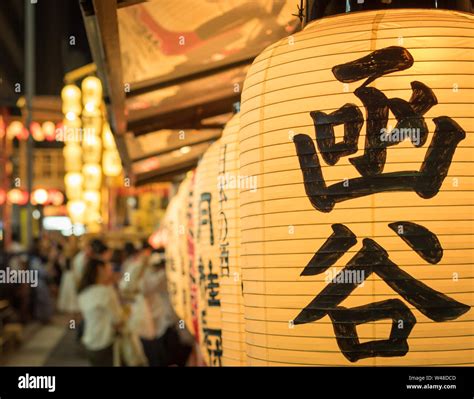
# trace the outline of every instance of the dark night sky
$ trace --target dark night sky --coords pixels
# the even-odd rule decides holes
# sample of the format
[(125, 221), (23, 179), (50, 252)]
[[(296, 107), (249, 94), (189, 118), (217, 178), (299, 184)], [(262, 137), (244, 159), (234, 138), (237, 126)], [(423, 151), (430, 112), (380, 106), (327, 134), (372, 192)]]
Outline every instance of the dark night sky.
[[(63, 78), (65, 73), (86, 64), (92, 62), (79, 5), (79, 0), (38, 0), (36, 6), (36, 95), (59, 95), (63, 84)], [(22, 93), (14, 93), (14, 83), (20, 82), (23, 88), (24, 76), (24, 0), (1, 0), (0, 8), (0, 105), (13, 105)], [(69, 45), (70, 36), (75, 36), (75, 46)]]

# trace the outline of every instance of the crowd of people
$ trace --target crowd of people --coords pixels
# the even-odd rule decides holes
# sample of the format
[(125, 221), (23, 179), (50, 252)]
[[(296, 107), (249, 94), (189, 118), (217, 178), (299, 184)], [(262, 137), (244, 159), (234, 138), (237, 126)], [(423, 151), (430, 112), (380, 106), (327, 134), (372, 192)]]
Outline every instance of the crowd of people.
[(102, 239), (78, 239), (74, 236), (66, 237), (44, 233), (34, 244), (30, 251), (25, 251), (14, 237), (8, 261), (11, 268), (37, 270), (38, 282), (34, 287), (24, 284), (16, 284), (7, 295), (21, 322), (26, 323), (33, 319), (47, 324), (56, 312), (65, 313), (75, 322), (78, 345), (82, 345), (92, 366), (185, 366), (192, 358), (193, 346), (191, 334), (180, 325), (171, 305), (167, 291), (164, 248), (154, 249), (145, 241), (138, 246), (128, 241), (122, 248), (111, 249)]

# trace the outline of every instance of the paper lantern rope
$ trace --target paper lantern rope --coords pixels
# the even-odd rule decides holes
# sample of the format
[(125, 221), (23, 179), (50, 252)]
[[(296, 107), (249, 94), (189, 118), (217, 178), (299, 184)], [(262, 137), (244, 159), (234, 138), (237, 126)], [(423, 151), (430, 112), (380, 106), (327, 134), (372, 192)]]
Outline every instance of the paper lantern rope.
[[(465, 138), (465, 131), (453, 120), (446, 116), (434, 118), (436, 129), (420, 170), (382, 173), (385, 165), (387, 147), (398, 144), (407, 137), (387, 132), (389, 109), (397, 120), (396, 131), (419, 132), (418, 138), (410, 136), (413, 146), (422, 147), (428, 138), (428, 128), (423, 116), (438, 102), (434, 92), (421, 82), (412, 82), (412, 96), (409, 102), (398, 98), (388, 99), (380, 90), (366, 86), (381, 76), (410, 68), (413, 64), (413, 56), (403, 47), (387, 47), (355, 61), (336, 66), (331, 70), (338, 80), (345, 83), (367, 79), (354, 93), (362, 102), (366, 110), (366, 135), (364, 155), (350, 160), (362, 177), (327, 186), (322, 175), (321, 165), (312, 140), (308, 135), (298, 134), (293, 138), (303, 176), (306, 193), (313, 207), (320, 212), (331, 212), (336, 203), (381, 192), (394, 191), (415, 191), (421, 198), (428, 199), (437, 195), (446, 176), (458, 144)], [(294, 319), (294, 325), (309, 323), (328, 315), (332, 322), (338, 346), (345, 357), (352, 362), (375, 356), (391, 357), (407, 355), (409, 349), (407, 340), (416, 322), (415, 316), (400, 299), (391, 299), (348, 309), (338, 305), (374, 272), (402, 297), (430, 319), (439, 322), (456, 319), (468, 311), (470, 307), (430, 288), (407, 273), (389, 259), (387, 251), (374, 240), (365, 238), (362, 247), (333, 279)], [(314, 110), (310, 114), (314, 122), (316, 140), (322, 159), (332, 167), (343, 157), (356, 152), (360, 132), (364, 122), (362, 113), (355, 104), (347, 104), (330, 114)], [(341, 224), (332, 224), (333, 233), (315, 254), (300, 275), (307, 276), (323, 273), (357, 243), (357, 238), (349, 228)], [(422, 258), (433, 265), (442, 260), (443, 250), (437, 236), (424, 227), (411, 222), (397, 221), (388, 225)], [(392, 328), (388, 339), (359, 343), (356, 325), (391, 318)], [(335, 143), (334, 126), (344, 124), (344, 137), (341, 142)], [(404, 327), (397, 326), (401, 320)]]

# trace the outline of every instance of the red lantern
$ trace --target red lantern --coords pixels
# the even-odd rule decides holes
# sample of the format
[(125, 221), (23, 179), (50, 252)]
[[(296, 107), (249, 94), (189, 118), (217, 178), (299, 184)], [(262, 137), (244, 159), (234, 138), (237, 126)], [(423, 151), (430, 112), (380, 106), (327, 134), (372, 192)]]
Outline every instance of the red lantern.
[(30, 131), (35, 141), (44, 141), (45, 135), (42, 129), (40, 124), (37, 122), (32, 122), (30, 125)]
[(17, 188), (14, 188), (8, 192), (7, 197), (8, 201), (12, 204), (20, 205), (24, 205), (28, 203), (28, 192), (21, 190)]
[(56, 130), (57, 128), (61, 128), (62, 130), (63, 126), (61, 122), (61, 124), (57, 126), (52, 122), (51, 121), (47, 121), (42, 124), (42, 130), (44, 134), (45, 139), (50, 142), (55, 140), (56, 138)]
[(65, 127), (63, 123), (64, 122), (60, 122), (55, 125), (55, 130), (53, 135), (50, 135), (50, 132), (46, 132), (46, 140), (49, 141), (54, 141), (57, 137), (57, 141), (63, 141), (64, 143), (65, 131)]
[(64, 196), (62, 192), (58, 190), (54, 189), (50, 189), (52, 190), (48, 190), (48, 202), (55, 206), (59, 206), (63, 204), (64, 202)]

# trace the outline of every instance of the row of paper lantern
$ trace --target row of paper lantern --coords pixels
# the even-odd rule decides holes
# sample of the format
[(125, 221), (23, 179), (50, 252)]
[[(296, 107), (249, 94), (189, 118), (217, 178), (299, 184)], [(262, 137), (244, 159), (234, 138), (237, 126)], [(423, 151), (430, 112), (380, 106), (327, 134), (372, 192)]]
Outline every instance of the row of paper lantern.
[[(72, 222), (76, 224), (87, 224), (89, 228), (95, 229), (101, 222), (101, 201), (102, 169), (100, 164), (102, 147), (100, 138), (102, 123), (102, 115), (99, 107), (102, 96), (102, 87), (100, 81), (94, 77), (89, 77), (83, 80), (82, 86), (83, 90), (90, 86), (89, 97), (83, 96), (81, 90), (76, 85), (68, 85), (63, 88), (61, 95), (63, 103), (62, 108), (64, 116), (63, 120), (65, 132), (70, 132), (70, 140), (65, 140), (64, 155), (66, 173), (65, 178), (66, 193), (68, 197), (67, 210)], [(90, 115), (85, 116), (86, 110)]]
[[(50, 121), (46, 121), (41, 124), (37, 122), (32, 122), (30, 126), (30, 131), (32, 136), (34, 140), (39, 142), (46, 141), (53, 141), (57, 140), (57, 130), (61, 128), (61, 124), (57, 126), (54, 122)], [(5, 131), (7, 138), (11, 140), (15, 138), (19, 140), (27, 140), (29, 136), (29, 132), (22, 122), (18, 121), (12, 121), (7, 127), (4, 131)], [(2, 136), (0, 133), (0, 139)], [(0, 132), (2, 132), (1, 128)]]
[[(178, 314), (198, 340), (206, 363), (212, 365), (431, 366), (457, 366), (474, 364), (473, 274), (474, 128), (473, 108), (474, 84), (472, 65), (473, 16), (462, 12), (411, 9), (375, 11), (337, 16), (312, 22), (304, 30), (269, 47), (257, 57), (247, 75), (242, 96), (240, 117), (235, 116), (225, 129), (222, 138), (210, 147), (193, 173), (189, 174), (171, 201), (164, 222), (168, 230), (167, 267), (170, 296)], [(407, 140), (385, 145), (373, 135), (385, 125), (395, 127), (414, 127), (427, 135), (417, 143)], [(343, 136), (334, 132), (336, 125), (344, 128)]]
[[(63, 204), (64, 200), (64, 196), (61, 191), (54, 189), (48, 189), (38, 188), (32, 192), (31, 196), (33, 205), (50, 205), (59, 206)], [(0, 205), (7, 203), (18, 205), (26, 205), (29, 200), (29, 195), (27, 191), (17, 188), (13, 188), (7, 192), (0, 188)]]
[(227, 184), (225, 179), (238, 173), (238, 114), (225, 127), (222, 137), (208, 149), (195, 172), (190, 172), (180, 186), (176, 196), (171, 200), (164, 219), (164, 227), (167, 232), (167, 270), (169, 290), (172, 303), (178, 315), (194, 335), (200, 346), (204, 361), (207, 365), (220, 366), (244, 365), (246, 361), (245, 354), (242, 279), (239, 260), (239, 246), (238, 187)]
[(67, 209), (73, 223), (86, 224), (90, 230), (97, 230), (101, 222), (101, 198), (102, 176), (117, 177), (122, 171), (121, 162), (110, 127), (104, 120), (101, 109), (102, 101), (102, 86), (100, 80), (95, 77), (88, 77), (83, 80), (81, 89), (74, 85), (68, 85), (63, 88), (61, 95), (63, 103), (62, 108), (64, 116), (64, 136), (65, 182), (68, 199)]

